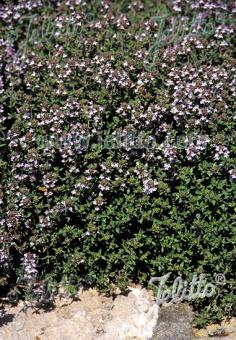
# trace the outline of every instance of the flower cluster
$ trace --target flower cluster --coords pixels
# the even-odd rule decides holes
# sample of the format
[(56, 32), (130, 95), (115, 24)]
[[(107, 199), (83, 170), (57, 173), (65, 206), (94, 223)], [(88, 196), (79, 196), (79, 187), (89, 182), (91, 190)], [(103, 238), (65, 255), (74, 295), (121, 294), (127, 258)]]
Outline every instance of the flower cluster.
[(196, 142), (191, 138), (186, 137), (185, 142), (186, 146), (185, 148), (186, 152), (186, 156), (188, 160), (192, 160), (197, 156), (199, 156), (202, 152), (206, 150), (207, 145), (210, 141), (209, 137), (206, 135), (198, 135), (200, 136), (196, 136)]
[(236, 11), (236, 6), (234, 1), (214, 0), (196, 0), (192, 1), (188, 0), (172, 0), (171, 2), (173, 10), (178, 13), (183, 13), (186, 9), (186, 7), (190, 4), (191, 9), (195, 10), (208, 11), (206, 12), (217, 11), (224, 11), (222, 12), (229, 11), (233, 11), (234, 14)]
[(23, 259), (24, 274), (24, 278), (28, 283), (32, 283), (36, 278), (38, 271), (37, 272), (36, 259), (36, 255), (34, 254), (29, 253), (25, 253)]

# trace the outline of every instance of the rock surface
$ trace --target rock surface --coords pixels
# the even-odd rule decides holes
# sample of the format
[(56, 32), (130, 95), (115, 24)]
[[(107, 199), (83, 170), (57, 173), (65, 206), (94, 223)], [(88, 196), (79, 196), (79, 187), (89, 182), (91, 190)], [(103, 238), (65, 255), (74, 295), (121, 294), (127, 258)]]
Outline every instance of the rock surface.
[(72, 303), (68, 299), (64, 299), (57, 301), (56, 308), (50, 311), (41, 311), (36, 312), (29, 307), (26, 312), (20, 311), (22, 306), (7, 309), (0, 323), (0, 340), (55, 340), (87, 340), (100, 339), (104, 340), (117, 339), (138, 339), (143, 340), (151, 337), (158, 319), (158, 307), (154, 302), (153, 296), (144, 289), (131, 288), (127, 295), (119, 295), (114, 299), (100, 295), (94, 290), (89, 290), (84, 292), (79, 296), (79, 300)]
[(160, 310), (158, 322), (152, 340), (236, 340), (236, 318), (232, 318), (230, 321), (219, 324), (210, 325), (205, 329), (193, 329), (191, 324), (194, 316), (193, 312), (188, 304), (180, 304), (176, 305), (171, 305), (163, 307)]
[(161, 307), (158, 322), (156, 327), (154, 333), (152, 340), (191, 340), (195, 338), (193, 332), (191, 324), (193, 317), (193, 313), (190, 307), (186, 304), (171, 304), (173, 305), (165, 306)]
[[(15, 307), (6, 307), (0, 319), (0, 340), (127, 340), (131, 339), (142, 340), (173, 340), (214, 339), (236, 340), (236, 323), (234, 319), (230, 325), (226, 324), (219, 326), (209, 327), (205, 331), (192, 330), (191, 322), (193, 317), (192, 309), (186, 304), (173, 305), (161, 307), (159, 311), (152, 296), (152, 294), (143, 289), (137, 288), (130, 288), (130, 291), (125, 295), (118, 294), (115, 299), (100, 295), (94, 290), (84, 291), (75, 302), (69, 299), (57, 299), (53, 309), (38, 310), (29, 308), (22, 312), (23, 303)], [(219, 338), (213, 335), (220, 335), (219, 327), (225, 328), (227, 336)]]

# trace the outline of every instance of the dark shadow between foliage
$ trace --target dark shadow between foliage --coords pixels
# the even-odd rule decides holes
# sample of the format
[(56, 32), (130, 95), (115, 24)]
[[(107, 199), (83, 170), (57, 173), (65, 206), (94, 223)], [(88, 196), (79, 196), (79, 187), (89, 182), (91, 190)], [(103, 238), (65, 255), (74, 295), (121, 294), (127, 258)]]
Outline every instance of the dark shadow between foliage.
[(3, 313), (0, 318), (0, 328), (5, 325), (14, 320), (14, 314), (8, 314), (10, 313), (1, 312)]

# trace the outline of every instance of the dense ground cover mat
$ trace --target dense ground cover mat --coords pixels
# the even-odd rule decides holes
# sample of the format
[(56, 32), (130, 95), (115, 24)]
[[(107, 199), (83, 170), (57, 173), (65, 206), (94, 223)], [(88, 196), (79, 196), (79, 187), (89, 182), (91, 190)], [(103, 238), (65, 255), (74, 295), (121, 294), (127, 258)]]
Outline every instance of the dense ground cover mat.
[(235, 296), (235, 229), (236, 219), (235, 190), (236, 168), (235, 157), (236, 105), (235, 2), (215, 0), (135, 1), (62, 1), (20, 0), (1, 2), (0, 11), (0, 295), (5, 296), (8, 292), (22, 294), (28, 285), (32, 291), (40, 288), (42, 281), (49, 278), (53, 282), (60, 282), (63, 276), (68, 285), (76, 286), (93, 286), (109, 292), (115, 285), (123, 289), (132, 281), (147, 285), (151, 277), (161, 276), (170, 272), (173, 279), (180, 275), (190, 283), (194, 275), (204, 273), (211, 282), (219, 272), (224, 275), (225, 281), (213, 296), (191, 301), (199, 312), (198, 325), (234, 314)]

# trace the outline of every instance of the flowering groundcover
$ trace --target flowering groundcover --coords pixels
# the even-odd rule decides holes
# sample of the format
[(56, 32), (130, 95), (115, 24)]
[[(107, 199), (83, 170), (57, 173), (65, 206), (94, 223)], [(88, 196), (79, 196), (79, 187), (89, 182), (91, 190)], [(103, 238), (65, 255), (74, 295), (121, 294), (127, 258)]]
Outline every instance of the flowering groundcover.
[(198, 326), (234, 314), (235, 258), (235, 226), (236, 222), (235, 185), (236, 174), (235, 151), (236, 117), (235, 113), (236, 81), (235, 24), (236, 5), (234, 1), (209, 0), (137, 1), (90, 1), (72, 0), (64, 1), (21, 0), (1, 2), (0, 8), (0, 295), (5, 297), (8, 292), (22, 294), (30, 288), (32, 294), (41, 287), (43, 280), (50, 278), (55, 284), (63, 277), (69, 286), (93, 286), (111, 292), (114, 285), (124, 289), (132, 281), (147, 285), (150, 278), (171, 272), (174, 277), (181, 275), (189, 282), (195, 273), (204, 273), (214, 280), (214, 273), (224, 273), (226, 280), (224, 286), (218, 287), (218, 293), (207, 299), (198, 299), (192, 302), (197, 311)]

